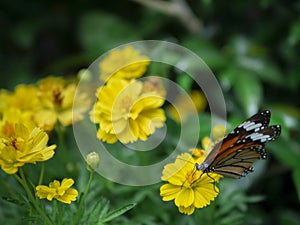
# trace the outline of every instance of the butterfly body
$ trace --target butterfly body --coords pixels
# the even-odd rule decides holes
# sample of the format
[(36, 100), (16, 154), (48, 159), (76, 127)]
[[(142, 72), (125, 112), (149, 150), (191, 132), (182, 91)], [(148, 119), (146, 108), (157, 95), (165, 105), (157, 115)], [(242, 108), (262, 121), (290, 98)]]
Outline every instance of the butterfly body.
[(238, 178), (246, 176), (250, 172), (255, 171), (251, 164), (260, 159), (266, 159), (267, 157), (265, 147), (265, 143), (274, 140), (279, 137), (281, 130), (280, 125), (275, 125), (269, 126), (271, 113), (268, 109), (254, 115), (242, 123), (215, 145), (202, 164), (196, 164), (196, 169), (203, 171), (203, 173), (215, 172), (226, 177)]

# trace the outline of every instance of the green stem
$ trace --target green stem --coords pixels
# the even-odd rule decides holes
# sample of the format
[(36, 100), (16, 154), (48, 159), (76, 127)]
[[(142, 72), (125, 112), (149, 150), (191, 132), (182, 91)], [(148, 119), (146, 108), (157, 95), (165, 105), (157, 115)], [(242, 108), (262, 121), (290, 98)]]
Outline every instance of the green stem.
[(44, 164), (44, 162), (42, 162), (41, 165), (41, 169), (39, 178), (38, 183), (38, 185), (41, 185), (43, 181), (45, 167)]
[(58, 225), (62, 225), (62, 212), (61, 205), (57, 200), (56, 202), (56, 206), (58, 210)]
[(41, 216), (42, 217), (45, 224), (49, 225), (53, 225), (49, 218), (47, 216), (44, 212), (39, 206), (35, 198), (30, 190), (27, 182), (23, 171), (21, 167), (19, 170), (20, 172), (20, 176), (14, 174), (15, 177), (18, 181), (23, 187), (26, 192), (27, 196), (29, 200), (32, 204), (36, 210)]
[(60, 149), (63, 149), (64, 152), (66, 149), (65, 141), (64, 139), (65, 131), (65, 127), (64, 127), (59, 123), (57, 123), (55, 127), (55, 129), (57, 133), (60, 146)]
[(90, 187), (94, 174), (94, 170), (92, 169), (90, 170), (90, 174), (89, 178), (88, 183), (82, 196), (80, 200), (79, 205), (77, 212), (77, 213), (73, 222), (73, 225), (77, 224), (83, 212), (82, 213), (82, 209), (84, 205), (86, 197), (89, 191)]

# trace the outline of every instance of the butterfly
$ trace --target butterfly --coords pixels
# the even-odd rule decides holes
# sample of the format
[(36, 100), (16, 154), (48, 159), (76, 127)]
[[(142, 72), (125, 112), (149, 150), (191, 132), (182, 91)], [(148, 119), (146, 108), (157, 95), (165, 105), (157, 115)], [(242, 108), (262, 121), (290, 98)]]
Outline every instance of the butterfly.
[(267, 159), (267, 154), (265, 148), (265, 143), (277, 139), (281, 132), (281, 125), (275, 125), (269, 126), (271, 114), (270, 110), (265, 110), (254, 115), (242, 123), (220, 141), (216, 143), (211, 151), (201, 164), (196, 164), (196, 169), (205, 173), (214, 172), (225, 177), (238, 178), (246, 176), (249, 173), (255, 171), (251, 164), (260, 159)]

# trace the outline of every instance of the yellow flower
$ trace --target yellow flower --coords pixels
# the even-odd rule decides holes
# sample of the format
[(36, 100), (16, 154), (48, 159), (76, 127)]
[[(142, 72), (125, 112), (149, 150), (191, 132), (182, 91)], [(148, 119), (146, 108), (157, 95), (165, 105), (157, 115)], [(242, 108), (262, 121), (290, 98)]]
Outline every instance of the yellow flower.
[(160, 77), (154, 76), (150, 76), (152, 77), (147, 77), (144, 83), (143, 84), (143, 91), (141, 91), (145, 93), (150, 92), (155, 92), (164, 98), (166, 97), (166, 91), (163, 85), (162, 79)]
[[(217, 142), (224, 137), (226, 131), (226, 127), (222, 125), (216, 125), (215, 127), (214, 125), (212, 132), (213, 140), (207, 136), (206, 136), (201, 140), (201, 144), (204, 151), (208, 154), (212, 149), (216, 143)], [(199, 157), (197, 155), (198, 153), (194, 151), (192, 151), (192, 153), (195, 157)]]
[(119, 78), (128, 79), (137, 78), (143, 75), (146, 70), (150, 60), (147, 56), (141, 55), (139, 51), (135, 49), (131, 46), (127, 46), (122, 49), (117, 49), (110, 52), (109, 55), (102, 60), (99, 65), (100, 73), (100, 79), (105, 82), (109, 80), (111, 77), (121, 79)]
[(3, 125), (6, 123), (16, 123), (20, 122), (24, 124), (32, 126), (36, 126), (33, 120), (33, 116), (36, 110), (36, 109), (40, 107), (40, 101), (39, 101), (37, 88), (33, 85), (25, 85), (21, 84), (23, 85), (18, 85), (12, 93), (5, 90), (1, 90), (0, 97), (1, 104), (0, 108), (2, 117), (2, 121), (0, 121), (0, 129), (3, 129)]
[(12, 93), (8, 93), (5, 100), (6, 104), (6, 107), (10, 107), (17, 108), (23, 111), (27, 110), (28, 111), (32, 111), (39, 107), (40, 106), (40, 102), (38, 96), (38, 92), (37, 88), (33, 85), (26, 85), (23, 84), (16, 86), (14, 92)]
[(187, 153), (183, 153), (177, 157), (174, 163), (169, 164), (164, 167), (163, 174), (161, 178), (163, 181), (167, 181), (168, 183), (161, 186), (160, 191), (163, 201), (169, 201), (174, 200), (175, 205), (178, 207), (179, 212), (190, 215), (194, 212), (195, 208), (202, 208), (210, 204), (210, 202), (214, 200), (219, 193), (219, 189), (215, 186), (214, 182), (218, 182), (222, 176), (215, 173), (211, 173), (207, 174), (197, 170), (195, 167), (196, 163), (200, 164), (204, 159), (206, 154), (202, 154), (202, 156), (196, 159)]
[(38, 85), (39, 91), (39, 96), (42, 106), (42, 108), (35, 113), (34, 118), (38, 126), (42, 128), (47, 131), (51, 131), (55, 125), (58, 120), (63, 126), (67, 126), (80, 120), (83, 119), (83, 115), (87, 110), (90, 104), (90, 102), (86, 95), (83, 93), (76, 95), (76, 105), (73, 104), (74, 99), (77, 86), (76, 81), (68, 82), (62, 78), (58, 77), (48, 77), (41, 80)]
[(68, 179), (64, 178), (60, 185), (60, 181), (55, 180), (52, 182), (50, 182), (49, 186), (42, 185), (38, 185), (36, 188), (36, 193), (39, 198), (42, 199), (46, 198), (47, 200), (51, 201), (54, 199), (56, 199), (61, 202), (69, 204), (72, 202), (70, 201), (76, 201), (77, 195), (78, 197), (78, 192), (76, 189), (70, 188), (74, 183), (74, 179)]
[(0, 164), (3, 171), (9, 174), (13, 174), (17, 172), (19, 167), (22, 167), (24, 164), (29, 163), (35, 164), (37, 162), (45, 161), (53, 157), (56, 145), (52, 145), (47, 148), (48, 137), (47, 133), (40, 128), (36, 127), (32, 129), (30, 129), (23, 124), (18, 123), (10, 125), (8, 135), (0, 135)]
[(204, 110), (206, 106), (206, 98), (200, 91), (194, 90), (188, 95), (190, 96), (183, 95), (179, 95), (175, 100), (174, 105), (170, 105), (167, 109), (169, 116), (178, 123), (181, 123), (185, 121), (189, 116), (195, 114), (193, 113), (198, 113)]
[(129, 81), (118, 79), (112, 79), (99, 89), (97, 95), (98, 100), (95, 104), (91, 112), (90, 117), (91, 121), (100, 125), (96, 136), (101, 140), (112, 144), (118, 140), (123, 143), (135, 142), (139, 139), (142, 140), (146, 140), (148, 136), (154, 133), (156, 128), (162, 127), (165, 120), (166, 119), (163, 110), (159, 108), (164, 104), (164, 100), (160, 95), (155, 92), (151, 92), (143, 93), (143, 83), (135, 80)]
[(215, 140), (219, 140), (223, 138), (225, 135), (226, 131), (226, 127), (222, 125), (215, 125), (217, 126), (213, 127), (213, 137)]
[(15, 130), (14, 128), (16, 123), (21, 123), (27, 127), (28, 129), (32, 130), (36, 125), (32, 120), (32, 112), (26, 111), (22, 111), (18, 108), (14, 108), (10, 107), (12, 108), (7, 108), (3, 110), (2, 114), (2, 118), (0, 121), (0, 136), (9, 136), (14, 135)]

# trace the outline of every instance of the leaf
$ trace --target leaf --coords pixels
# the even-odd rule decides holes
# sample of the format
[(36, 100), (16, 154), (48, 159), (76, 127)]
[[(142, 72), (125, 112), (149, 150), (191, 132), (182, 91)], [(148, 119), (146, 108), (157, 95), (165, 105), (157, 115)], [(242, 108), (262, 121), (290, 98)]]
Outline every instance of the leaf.
[(132, 203), (127, 205), (126, 205), (118, 209), (113, 211), (108, 214), (107, 213), (106, 219), (105, 217), (102, 221), (103, 223), (108, 222), (120, 216), (134, 207), (135, 207), (136, 203)]
[(193, 80), (191, 77), (184, 73), (179, 73), (181, 74), (178, 74), (177, 82), (180, 86), (181, 87), (187, 92), (190, 92), (191, 88), (192, 88)]
[(106, 215), (109, 210), (110, 204), (108, 200), (103, 198), (99, 202), (95, 204), (93, 209), (89, 215), (88, 221), (90, 222), (88, 223), (93, 223), (95, 224), (100, 218), (101, 222), (103, 218), (105, 218)]
[(83, 15), (80, 20), (79, 27), (79, 34), (78, 34), (80, 42), (84, 49), (90, 52), (99, 54), (112, 48), (135, 40), (139, 40), (140, 38), (135, 28), (120, 18), (111, 14), (99, 11), (95, 11), (93, 12), (89, 12)]
[(250, 116), (256, 113), (257, 112), (263, 96), (262, 86), (259, 80), (253, 73), (248, 72), (241, 72), (241, 74), (236, 78), (237, 80), (235, 84), (234, 83), (234, 88), (236, 97), (241, 105), (248, 116)]
[(24, 202), (19, 200), (19, 199), (12, 198), (10, 197), (2, 196), (2, 199), (6, 201), (17, 205), (23, 206), (26, 204)]
[(288, 39), (288, 43), (293, 46), (294, 46), (300, 42), (300, 20), (299, 20), (293, 24), (290, 28), (290, 33)]
[(276, 156), (280, 162), (286, 165), (291, 168), (298, 168), (299, 166), (300, 155), (299, 146), (296, 142), (293, 141), (288, 139), (288, 140), (281, 138), (275, 141), (277, 142), (272, 142), (268, 143), (268, 145), (271, 152), (272, 150), (272, 154)]
[(294, 170), (292, 176), (293, 174), (293, 180), (296, 187), (296, 189), (298, 196), (298, 200), (300, 203), (300, 166), (297, 166), (299, 167)]
[(188, 36), (184, 41), (183, 39), (182, 45), (186, 47), (194, 52), (211, 68), (215, 70), (216, 69), (222, 68), (226, 66), (226, 62), (225, 58), (221, 53), (219, 49), (215, 46), (214, 42), (204, 39), (199, 38), (199, 36)]

